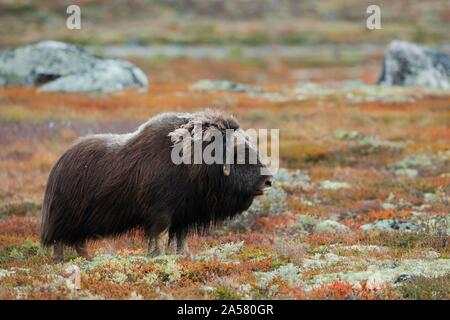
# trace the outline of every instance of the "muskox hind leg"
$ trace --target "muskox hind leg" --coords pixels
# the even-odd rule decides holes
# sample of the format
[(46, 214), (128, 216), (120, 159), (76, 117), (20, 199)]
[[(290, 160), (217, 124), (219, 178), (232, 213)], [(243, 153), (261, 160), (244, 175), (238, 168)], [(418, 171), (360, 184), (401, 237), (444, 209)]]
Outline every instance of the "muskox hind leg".
[(178, 254), (186, 256), (190, 256), (190, 254), (186, 239), (186, 235), (185, 234), (183, 235), (178, 235), (176, 236), (177, 240), (177, 254)]
[(86, 259), (89, 259), (89, 255), (87, 249), (87, 242), (86, 241), (79, 243), (75, 245), (74, 246), (74, 247), (78, 255)]

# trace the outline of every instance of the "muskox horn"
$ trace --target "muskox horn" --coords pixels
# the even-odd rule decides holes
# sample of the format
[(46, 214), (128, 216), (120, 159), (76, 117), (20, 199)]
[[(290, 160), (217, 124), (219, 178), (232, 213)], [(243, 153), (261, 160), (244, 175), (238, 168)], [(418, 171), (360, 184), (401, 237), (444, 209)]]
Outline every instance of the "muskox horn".
[(223, 173), (225, 176), (229, 176), (230, 174), (230, 164), (224, 164), (223, 167)]

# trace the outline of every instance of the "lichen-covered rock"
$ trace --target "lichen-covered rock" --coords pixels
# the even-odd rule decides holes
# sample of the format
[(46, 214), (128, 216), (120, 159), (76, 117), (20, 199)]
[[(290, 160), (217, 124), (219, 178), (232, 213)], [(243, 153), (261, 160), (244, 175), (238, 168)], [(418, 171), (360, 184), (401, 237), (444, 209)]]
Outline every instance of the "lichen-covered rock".
[(450, 57), (447, 53), (438, 51), (430, 48), (402, 41), (392, 41), (385, 52), (382, 73), (378, 81), (379, 84), (388, 85), (393, 85), (410, 86), (417, 85), (440, 89), (450, 89)]
[(79, 290), (81, 287), (81, 275), (80, 268), (76, 265), (72, 264), (68, 264), (70, 265), (65, 266), (62, 276), (63, 276), (65, 281), (65, 285), (69, 288), (73, 290)]
[(141, 70), (134, 65), (126, 61), (98, 58), (88, 53), (80, 47), (61, 42), (51, 41), (44, 41), (36, 44), (10, 49), (0, 53), (0, 86), (41, 86), (38, 90), (49, 92), (96, 92), (105, 93), (117, 91), (132, 87), (145, 91), (147, 87), (147, 77)]
[(439, 172), (446, 171), (450, 164), (450, 151), (443, 151), (445, 152), (440, 152), (428, 154), (416, 154), (410, 155), (403, 159), (393, 164), (392, 168), (397, 176), (406, 176), (412, 178), (414, 178), (427, 172)]
[(204, 79), (198, 81), (191, 86), (191, 89), (201, 91), (222, 91), (241, 92), (253, 94), (263, 93), (261, 89), (248, 86), (244, 84), (234, 82), (226, 80), (212, 80)]
[(393, 219), (388, 219), (384, 220), (379, 220), (374, 223), (370, 224), (366, 224), (361, 226), (361, 229), (366, 231), (376, 229), (384, 231), (393, 231), (391, 230), (408, 231), (416, 230), (420, 227), (419, 226), (411, 222), (407, 221), (400, 221)]
[(361, 283), (366, 282), (367, 289), (379, 289), (388, 284), (392, 286), (397, 285), (406, 279), (414, 276), (437, 277), (450, 273), (450, 265), (446, 259), (419, 260), (415, 259), (409, 259), (397, 262), (381, 262), (370, 265), (363, 271), (355, 271), (319, 274), (307, 281), (306, 290), (322, 285), (325, 283), (330, 283), (334, 280), (344, 281), (355, 286), (357, 288), (361, 288)]
[(348, 227), (336, 221), (332, 220), (323, 220), (325, 221), (320, 221), (316, 226), (316, 227), (315, 231), (319, 233), (334, 234), (345, 233), (349, 231)]

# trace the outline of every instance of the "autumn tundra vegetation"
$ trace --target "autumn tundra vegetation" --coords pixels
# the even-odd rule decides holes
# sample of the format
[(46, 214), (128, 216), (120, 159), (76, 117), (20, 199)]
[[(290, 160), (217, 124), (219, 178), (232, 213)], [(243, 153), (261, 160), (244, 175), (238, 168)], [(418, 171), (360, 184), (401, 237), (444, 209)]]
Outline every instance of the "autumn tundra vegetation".
[[(99, 1), (112, 10), (96, 23), (86, 21), (83, 32), (77, 33), (61, 28), (49, 28), (60, 22), (56, 0), (43, 3), (0, 1), (0, 7), (10, 14), (1, 18), (9, 30), (22, 33), (22, 38), (0, 30), (1, 49), (50, 39), (78, 44), (108, 57), (125, 59), (142, 70), (149, 79), (145, 91), (132, 88), (106, 93), (43, 92), (38, 86), (0, 86), (0, 299), (397, 299), (448, 299), (450, 295), (449, 229), (450, 155), (450, 91), (444, 87), (384, 85), (377, 84), (383, 69), (383, 51), (390, 41), (398, 38), (437, 48), (450, 41), (438, 21), (448, 21), (448, 11), (441, 10), (442, 1), (419, 1), (405, 9), (390, 3), (382, 31), (366, 31), (358, 19), (366, 14), (353, 0), (339, 2), (331, 2), (297, 1), (305, 7), (291, 9), (290, 15), (268, 33), (264, 24), (267, 7), (238, 10), (231, 5), (218, 11), (192, 1), (189, 11), (181, 0), (168, 7), (158, 1), (120, 7), (123, 2)], [(107, 133), (120, 134), (132, 133), (151, 118), (165, 112), (200, 112), (208, 108), (235, 116), (242, 128), (280, 128), (280, 168), (272, 179), (272, 187), (254, 199), (250, 207), (240, 214), (198, 234), (185, 238), (191, 254), (183, 254), (170, 247), (165, 254), (149, 255), (145, 230), (133, 229), (119, 236), (94, 239), (86, 244), (89, 256), (79, 256), (74, 248), (67, 247), (62, 262), (53, 262), (52, 249), (41, 245), (40, 237), (44, 196), (51, 170), (66, 151), (82, 136)], [(18, 23), (24, 16), (33, 24), (41, 24), (35, 9), (48, 16), (44, 33)], [(86, 1), (87, 17), (98, 16), (99, 8), (93, 1)], [(158, 53), (144, 54), (135, 47), (162, 47)], [(144, 19), (142, 12), (149, 8), (155, 19)], [(116, 168), (118, 162), (111, 160), (104, 169)], [(65, 176), (68, 187), (77, 178)], [(397, 20), (390, 16), (400, 12), (405, 17)], [(216, 45), (219, 51), (212, 51), (203, 45)], [(294, 2), (281, 0), (282, 6), (289, 7)], [(134, 23), (125, 18), (136, 13)], [(170, 181), (164, 181), (161, 188), (168, 188)], [(224, 14), (214, 16), (208, 10)], [(427, 3), (429, 10), (419, 10)], [(175, 15), (174, 10), (188, 13)], [(425, 19), (431, 13), (436, 19)], [(101, 176), (102, 167), (94, 173)]]

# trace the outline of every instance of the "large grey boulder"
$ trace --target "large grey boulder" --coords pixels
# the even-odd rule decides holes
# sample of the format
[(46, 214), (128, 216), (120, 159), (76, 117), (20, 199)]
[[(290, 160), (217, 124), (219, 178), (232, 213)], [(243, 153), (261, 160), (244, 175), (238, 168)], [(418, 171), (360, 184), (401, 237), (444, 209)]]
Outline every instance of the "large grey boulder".
[(412, 86), (417, 85), (440, 89), (450, 89), (450, 57), (447, 53), (438, 51), (430, 48), (402, 41), (394, 41), (390, 43), (385, 52), (382, 73), (378, 81), (379, 84), (388, 85)]
[(7, 50), (0, 53), (0, 86), (40, 86), (38, 91), (53, 92), (99, 92), (104, 93), (122, 90), (127, 88), (135, 87), (142, 91), (146, 90), (148, 82), (146, 75), (134, 65), (126, 61), (97, 58), (79, 47), (62, 42), (50, 41), (39, 42), (39, 43)]

